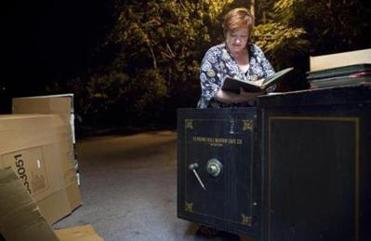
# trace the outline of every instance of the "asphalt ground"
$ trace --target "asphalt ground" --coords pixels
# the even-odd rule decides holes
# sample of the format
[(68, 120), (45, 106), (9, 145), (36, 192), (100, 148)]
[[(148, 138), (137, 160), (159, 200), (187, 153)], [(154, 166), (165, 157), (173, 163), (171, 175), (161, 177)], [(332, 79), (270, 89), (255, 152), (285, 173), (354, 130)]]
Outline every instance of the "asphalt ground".
[(80, 188), (82, 199), (82, 205), (71, 214), (53, 225), (55, 229), (87, 224), (91, 224), (105, 241), (170, 241), (211, 240), (220, 241), (249, 240), (249, 239), (231, 234), (220, 232), (214, 235), (208, 235), (201, 233), (197, 224), (177, 218), (176, 211), (176, 154), (176, 133), (172, 131), (154, 131), (131, 135), (115, 135), (99, 137), (92, 137), (79, 141), (76, 146), (80, 171)]

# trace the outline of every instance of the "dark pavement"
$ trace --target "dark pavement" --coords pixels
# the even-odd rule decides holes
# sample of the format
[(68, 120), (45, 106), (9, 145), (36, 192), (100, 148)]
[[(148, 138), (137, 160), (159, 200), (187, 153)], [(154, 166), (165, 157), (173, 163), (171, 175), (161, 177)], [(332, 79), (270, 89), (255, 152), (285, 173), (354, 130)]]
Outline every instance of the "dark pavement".
[(77, 145), (77, 149), (80, 168), (81, 183), (80, 187), (83, 205), (67, 217), (55, 224), (53, 228), (60, 228), (86, 224), (90, 224), (96, 229), (97, 233), (107, 241), (156, 241), (221, 240), (241, 240), (236, 235), (221, 233), (211, 238), (197, 233), (198, 226), (176, 217), (176, 133), (168, 131), (150, 132), (128, 136), (111, 136), (91, 138), (80, 141)]

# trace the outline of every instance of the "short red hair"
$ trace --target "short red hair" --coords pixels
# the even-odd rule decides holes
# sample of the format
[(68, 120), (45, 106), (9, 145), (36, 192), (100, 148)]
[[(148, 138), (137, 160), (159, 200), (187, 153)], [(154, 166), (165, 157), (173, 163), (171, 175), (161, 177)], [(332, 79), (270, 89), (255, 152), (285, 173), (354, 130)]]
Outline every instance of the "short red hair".
[(227, 32), (232, 31), (232, 32), (240, 28), (244, 28), (245, 27), (247, 28), (249, 33), (249, 38), (252, 31), (254, 23), (254, 18), (246, 8), (236, 8), (231, 10), (226, 14), (224, 18), (223, 27), (224, 34), (226, 37)]

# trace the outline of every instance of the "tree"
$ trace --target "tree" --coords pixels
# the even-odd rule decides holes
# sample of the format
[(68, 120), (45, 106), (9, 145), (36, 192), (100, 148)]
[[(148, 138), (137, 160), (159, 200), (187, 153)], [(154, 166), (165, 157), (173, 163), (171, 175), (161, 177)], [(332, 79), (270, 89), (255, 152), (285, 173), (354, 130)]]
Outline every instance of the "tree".
[(114, 0), (114, 22), (104, 45), (100, 46), (100, 53), (111, 58), (105, 58), (101, 67), (94, 66), (87, 75), (70, 81), (66, 84), (77, 91), (82, 99), (78, 102), (86, 116), (105, 116), (122, 123), (129, 119), (155, 122), (170, 115), (175, 120), (175, 109), (184, 106), (191, 107), (195, 106), (200, 91), (198, 75), (201, 58), (209, 47), (224, 40), (221, 25), (225, 12), (234, 7), (252, 7), (255, 13), (256, 25), (253, 38), (264, 51), (277, 70), (289, 66), (294, 66), (296, 71), (295, 78), (284, 84), (284, 90), (306, 89), (305, 73), (308, 69), (309, 55), (349, 50), (369, 45), (371, 39), (362, 33), (370, 29), (370, 22), (365, 20), (371, 13), (369, 4), (365, 1), (357, 0), (334, 1), (328, 0), (309, 1), (297, 0), (262, 1), (242, 0), (222, 0), (218, 1), (206, 0), (152, 0), (141, 2), (130, 0)]
[(330, 0), (308, 1), (297, 1), (295, 3), (295, 13), (292, 19), (293, 23), (306, 29), (308, 38), (311, 44), (310, 49), (310, 54), (315, 55), (333, 53), (370, 47), (370, 41), (371, 39), (368, 34), (364, 34), (371, 30), (371, 23), (369, 19), (371, 15), (371, 7), (369, 1), (355, 0), (334, 1)]
[[(132, 119), (161, 118), (167, 110), (174, 112), (176, 107), (194, 105), (199, 93), (199, 83), (198, 79), (199, 65), (204, 52), (211, 44), (221, 40), (221, 29), (215, 27), (216, 25), (220, 26), (219, 15), (232, 0), (216, 1), (204, 0), (200, 1), (192, 0), (166, 0), (158, 1), (153, 0), (145, 2), (121, 1), (115, 2), (116, 10), (115, 16), (116, 20), (106, 42), (101, 50), (113, 49), (115, 54), (111, 63), (98, 71), (93, 71), (85, 82), (89, 89), (86, 93), (86, 106), (90, 106), (86, 113), (96, 113), (104, 111), (106, 113), (121, 113), (121, 116), (115, 115), (116, 118), (128, 116)], [(219, 36), (212, 41), (212, 36)], [(111, 86), (115, 86), (112, 90)]]
[[(261, 1), (266, 3), (265, 4), (261, 3), (259, 5), (260, 12), (257, 14), (262, 17), (262, 21), (256, 26), (254, 33), (254, 37), (257, 43), (264, 51), (276, 69), (280, 69), (284, 67), (293, 66), (295, 67), (295, 77), (286, 82), (282, 82), (282, 89), (288, 90), (291, 89), (302, 89), (307, 87), (307, 84), (305, 80), (306, 62), (304, 59), (306, 59), (308, 55), (308, 51), (309, 42), (305, 39), (306, 33), (304, 28), (293, 25), (292, 20), (295, 13), (294, 2), (296, 0), (280, 0), (274, 3), (271, 1)], [(271, 11), (267, 10), (270, 5), (271, 7)]]

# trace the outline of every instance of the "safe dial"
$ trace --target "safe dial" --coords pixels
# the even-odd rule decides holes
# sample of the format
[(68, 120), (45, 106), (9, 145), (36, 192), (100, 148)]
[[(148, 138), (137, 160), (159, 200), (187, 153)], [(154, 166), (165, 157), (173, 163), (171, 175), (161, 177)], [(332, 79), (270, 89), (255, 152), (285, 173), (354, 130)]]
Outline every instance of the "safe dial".
[(206, 169), (208, 173), (212, 176), (217, 177), (222, 171), (223, 166), (221, 162), (214, 158), (212, 159), (210, 159), (207, 163)]

